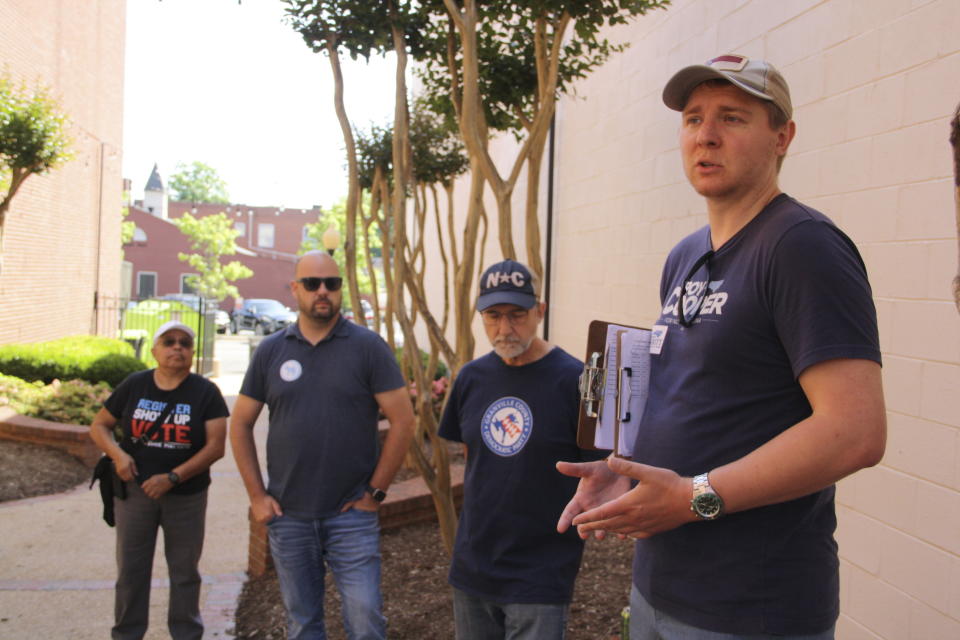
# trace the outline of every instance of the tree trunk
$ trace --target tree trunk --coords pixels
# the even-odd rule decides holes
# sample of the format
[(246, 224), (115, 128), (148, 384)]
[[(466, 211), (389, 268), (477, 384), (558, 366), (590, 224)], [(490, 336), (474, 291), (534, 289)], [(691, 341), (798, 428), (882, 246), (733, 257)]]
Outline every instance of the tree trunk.
[[(412, 322), (407, 312), (404, 293), (405, 287), (415, 294), (416, 282), (405, 252), (407, 247), (406, 228), (406, 190), (410, 182), (410, 167), (409, 118), (405, 77), (407, 58), (404, 34), (394, 20), (392, 30), (395, 53), (397, 57), (396, 94), (393, 139), (393, 169), (394, 185), (392, 203), (393, 210), (395, 275), (394, 294), (397, 316), (404, 334), (404, 352), (417, 389), (418, 421), (413, 447), (420, 474), (429, 488), (436, 507), (442, 539), (448, 554), (452, 554), (457, 523), (449, 472), (449, 462), (446, 452), (446, 445), (437, 434), (437, 425), (433, 413), (430, 381), (426, 377)], [(425, 464), (427, 458), (420, 449), (424, 441), (431, 443), (431, 464)]]
[(357, 236), (356, 232), (357, 212), (359, 201), (359, 176), (355, 142), (351, 125), (347, 116), (343, 98), (344, 94), (343, 77), (335, 39), (332, 37), (327, 39), (326, 47), (334, 78), (334, 104), (344, 141), (348, 164), (348, 192), (346, 206), (346, 239), (342, 248), (345, 258), (346, 275), (352, 307), (354, 311), (354, 321), (362, 326), (366, 326), (365, 315), (362, 310), (357, 274), (356, 244)]
[(369, 240), (370, 228), (375, 219), (372, 213), (373, 198), (371, 193), (371, 211), (364, 215), (362, 204), (358, 203), (358, 209), (361, 214), (363, 247), (365, 260), (368, 269), (372, 292), (372, 299), (371, 303), (374, 315), (374, 325), (373, 329), (378, 335), (381, 331), (381, 323), (379, 297), (379, 288), (377, 275), (371, 253)]
[(525, 220), (526, 257), (527, 265), (542, 285), (544, 276), (544, 267), (541, 258), (541, 243), (540, 224), (538, 211), (540, 178), (544, 146), (533, 146), (527, 161), (527, 184)]
[(959, 104), (951, 123), (951, 132), (950, 141), (953, 148), (955, 187), (955, 221), (958, 239), (958, 266), (957, 273), (953, 280), (953, 293), (954, 299), (958, 312), (960, 312), (960, 106)]

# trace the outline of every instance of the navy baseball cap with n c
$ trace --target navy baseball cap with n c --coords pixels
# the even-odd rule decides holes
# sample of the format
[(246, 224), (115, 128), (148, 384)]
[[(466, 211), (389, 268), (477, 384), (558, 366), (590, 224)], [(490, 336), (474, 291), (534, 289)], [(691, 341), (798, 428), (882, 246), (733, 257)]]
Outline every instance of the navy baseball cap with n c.
[(481, 311), (498, 304), (512, 304), (527, 309), (531, 308), (536, 304), (538, 299), (533, 276), (524, 264), (508, 259), (490, 266), (483, 274), (480, 279), (480, 294), (477, 301), (477, 310)]

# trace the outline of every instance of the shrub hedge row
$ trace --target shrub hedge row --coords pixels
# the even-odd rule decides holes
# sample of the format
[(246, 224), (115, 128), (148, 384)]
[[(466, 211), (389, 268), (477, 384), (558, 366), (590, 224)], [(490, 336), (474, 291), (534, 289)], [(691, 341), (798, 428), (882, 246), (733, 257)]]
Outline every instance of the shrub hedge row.
[(30, 381), (41, 381), (48, 384), (55, 380), (84, 380), (92, 383), (105, 382), (113, 388), (131, 373), (145, 369), (146, 365), (135, 357), (132, 346), (123, 340), (94, 336), (71, 336), (43, 343), (25, 344), (13, 344), (0, 346), (0, 373)]
[(83, 425), (89, 425), (110, 393), (110, 387), (104, 382), (92, 383), (81, 380), (72, 380), (45, 385), (41, 382), (26, 382), (16, 377), (0, 374), (0, 407), (8, 406), (21, 415), (39, 418), (56, 422)]

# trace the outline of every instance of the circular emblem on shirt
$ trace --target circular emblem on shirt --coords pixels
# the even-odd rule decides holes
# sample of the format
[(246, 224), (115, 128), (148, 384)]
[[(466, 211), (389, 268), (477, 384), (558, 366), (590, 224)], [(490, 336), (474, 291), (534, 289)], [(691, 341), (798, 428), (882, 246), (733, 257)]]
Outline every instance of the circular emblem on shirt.
[(302, 366), (298, 361), (290, 359), (286, 361), (281, 365), (279, 370), (280, 376), (284, 381), (291, 382), (296, 380), (302, 375)]
[(515, 455), (524, 447), (530, 436), (533, 423), (532, 414), (528, 405), (521, 399), (514, 397), (504, 397), (491, 404), (485, 412), (481, 422), (481, 434), (484, 442), (489, 449), (498, 455), (505, 457)]

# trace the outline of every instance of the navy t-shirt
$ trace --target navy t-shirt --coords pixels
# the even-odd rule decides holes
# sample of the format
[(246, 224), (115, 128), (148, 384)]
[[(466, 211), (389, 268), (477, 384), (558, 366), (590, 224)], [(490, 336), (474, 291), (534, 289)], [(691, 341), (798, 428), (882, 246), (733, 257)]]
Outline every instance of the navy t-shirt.
[(395, 358), (381, 336), (342, 318), (325, 338), (314, 346), (304, 339), (297, 325), (293, 324), (263, 340), (255, 352), (242, 384), (240, 393), (268, 405), (270, 415), (267, 448), (268, 493), (278, 501), (285, 514), (302, 519), (321, 518), (338, 512), (344, 503), (361, 497), (379, 459), (377, 431), (379, 407), (373, 394), (404, 388), (405, 382)]
[(576, 428), (578, 416), (578, 380), (583, 364), (559, 348), (554, 348), (540, 360), (521, 366), (507, 366), (494, 351), (465, 365), (458, 374), (441, 421), (439, 433), (445, 439), (466, 443), (468, 450), (464, 484), (464, 498), (449, 577), (452, 586), (476, 596), (499, 603), (569, 603), (584, 544), (572, 529), (564, 534), (556, 533), (556, 520), (575, 491), (579, 480), (562, 475), (554, 468), (557, 460), (576, 461), (599, 459), (609, 452), (583, 451), (576, 446)]
[[(120, 424), (125, 440), (147, 433), (149, 440), (137, 446), (132, 454), (138, 473), (135, 479), (141, 484), (153, 475), (167, 473), (193, 456), (206, 445), (206, 421), (228, 416), (229, 412), (218, 386), (205, 378), (192, 373), (174, 390), (163, 390), (156, 386), (152, 369), (132, 374), (120, 383), (104, 403), (104, 407)], [(192, 494), (203, 490), (211, 483), (208, 469), (175, 486), (169, 492), (176, 494)]]
[[(650, 392), (635, 448), (635, 460), (691, 477), (739, 459), (811, 414), (811, 408), (796, 378), (811, 365), (836, 357), (880, 361), (876, 316), (865, 268), (854, 244), (822, 214), (781, 194), (718, 251), (689, 281), (685, 316), (689, 318), (708, 281), (710, 290), (692, 327), (685, 328), (678, 323), (677, 308), (681, 284), (694, 264), (710, 247), (709, 228), (701, 229), (681, 241), (668, 257), (661, 281), (662, 312), (656, 324), (651, 352)], [(710, 523), (692, 523), (637, 543), (634, 564), (634, 584), (653, 606), (695, 626), (730, 633), (807, 634), (829, 629), (838, 616), (838, 561), (833, 533), (836, 527), (833, 486), (796, 500), (732, 514)]]

